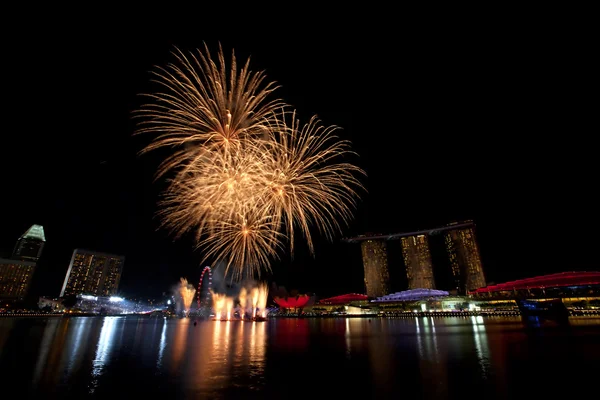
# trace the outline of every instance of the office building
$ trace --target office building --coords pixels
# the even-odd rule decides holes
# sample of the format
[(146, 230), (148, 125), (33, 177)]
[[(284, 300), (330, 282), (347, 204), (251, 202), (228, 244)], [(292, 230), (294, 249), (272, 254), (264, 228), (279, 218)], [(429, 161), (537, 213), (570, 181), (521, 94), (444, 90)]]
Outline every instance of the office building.
[(80, 294), (98, 296), (113, 296), (117, 294), (119, 284), (124, 264), (124, 256), (115, 255), (80, 249), (76, 249), (73, 253), (60, 295), (61, 297)]
[(0, 299), (4, 301), (23, 301), (28, 292), (34, 271), (37, 263), (30, 261), (3, 259), (0, 258)]
[(408, 289), (435, 289), (432, 261), (427, 235), (420, 235), (401, 237), (402, 252), (408, 280)]
[(4, 259), (0, 258), (0, 299), (7, 301), (23, 301), (28, 293), (34, 272), (38, 261), (41, 256), (46, 239), (42, 225), (32, 225), (17, 241), (10, 259)]
[(361, 242), (361, 246), (364, 270), (364, 278), (367, 297), (376, 297), (383, 296), (389, 293), (389, 277), (387, 251), (386, 241), (382, 240), (366, 240)]
[(46, 240), (43, 227), (40, 225), (32, 225), (18, 240), (16, 244), (11, 258), (15, 260), (19, 260), (37, 262), (40, 257)]
[(474, 225), (448, 230), (445, 234), (445, 241), (453, 273), (455, 280), (456, 288), (459, 294), (466, 294), (470, 291), (486, 286), (479, 248), (475, 236)]

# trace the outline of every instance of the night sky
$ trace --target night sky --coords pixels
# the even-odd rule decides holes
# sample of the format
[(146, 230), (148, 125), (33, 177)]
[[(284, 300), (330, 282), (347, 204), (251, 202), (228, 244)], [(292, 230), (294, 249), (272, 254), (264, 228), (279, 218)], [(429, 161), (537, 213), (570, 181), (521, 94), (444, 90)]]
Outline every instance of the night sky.
[[(303, 121), (316, 114), (327, 125), (340, 125), (342, 138), (350, 140), (359, 156), (357, 164), (367, 171), (366, 188), (354, 220), (342, 236), (353, 236), (365, 233), (395, 233), (441, 226), (456, 220), (474, 219), (487, 281), (497, 283), (546, 273), (575, 270), (598, 270), (598, 165), (596, 84), (598, 67), (585, 27), (528, 27), (498, 22), (473, 25), (424, 23), (417, 27), (393, 29), (383, 23), (368, 33), (357, 33), (356, 25), (337, 26), (327, 35), (292, 40), (283, 35), (238, 35), (241, 39), (214, 39), (220, 31), (207, 34), (192, 28), (175, 31), (150, 24), (127, 30), (83, 21), (77, 24), (30, 24), (20, 33), (5, 38), (3, 50), (3, 129), (0, 138), (0, 177), (1, 193), (0, 256), (9, 256), (16, 240), (32, 223), (44, 225), (47, 242), (34, 279), (36, 294), (58, 296), (74, 248), (80, 248), (125, 255), (126, 260), (120, 288), (123, 295), (161, 296), (183, 277), (196, 284), (202, 269), (200, 251), (194, 251), (191, 237), (176, 241), (158, 227), (156, 200), (163, 186), (153, 180), (161, 155), (137, 155), (151, 137), (132, 135), (136, 127), (131, 114), (143, 102), (138, 94), (153, 91), (149, 71), (172, 60), (174, 45), (187, 52), (207, 44), (214, 50), (220, 40), (227, 56), (234, 50), (239, 63), (251, 56), (251, 70), (264, 70), (268, 80), (282, 85), (275, 94), (296, 108)], [(338, 241), (317, 240), (315, 259), (300, 249), (292, 261), (286, 252), (266, 278), (289, 289), (325, 296), (364, 291), (360, 245)], [(402, 264), (392, 257), (390, 271), (397, 278), (394, 290), (402, 290)]]

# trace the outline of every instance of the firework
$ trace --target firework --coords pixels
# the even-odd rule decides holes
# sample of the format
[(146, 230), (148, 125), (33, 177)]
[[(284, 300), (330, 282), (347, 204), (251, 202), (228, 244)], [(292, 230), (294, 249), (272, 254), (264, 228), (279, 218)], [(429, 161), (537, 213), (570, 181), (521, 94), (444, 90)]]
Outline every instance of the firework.
[(180, 278), (180, 284), (178, 288), (178, 292), (181, 297), (183, 310), (185, 317), (189, 314), (190, 307), (194, 297), (195, 289), (192, 285), (188, 283), (187, 279), (183, 278)]
[(175, 54), (178, 64), (171, 64), (157, 73), (158, 81), (167, 91), (149, 96), (154, 102), (142, 107), (138, 115), (145, 117), (137, 133), (159, 134), (143, 151), (166, 147), (172, 148), (175, 152), (160, 165), (157, 176), (173, 171), (173, 175), (160, 203), (160, 215), (163, 226), (178, 236), (190, 231), (195, 233), (197, 246), (204, 251), (203, 263), (210, 259), (225, 261), (226, 271), (241, 279), (269, 269), (271, 259), (277, 258), (287, 240), (292, 255), (298, 229), (314, 255), (312, 227), (331, 240), (350, 220), (362, 186), (357, 176), (365, 173), (346, 160), (355, 154), (350, 149), (350, 143), (337, 137), (337, 126), (325, 127), (316, 116), (303, 125), (291, 108), (280, 100), (269, 100), (268, 96), (277, 87), (272, 83), (266, 83), (264, 73), (249, 73), (249, 60), (240, 71), (232, 54), (231, 70), (227, 69), (222, 50), (219, 46), (218, 65), (213, 62), (205, 45), (205, 54), (187, 56), (178, 50)]
[(295, 112), (282, 111), (279, 117), (274, 119), (274, 124), (269, 126), (269, 151), (263, 153), (262, 172), (263, 185), (268, 211), (278, 225), (282, 223), (290, 240), (290, 249), (293, 254), (294, 232), (296, 226), (300, 229), (312, 253), (314, 249), (310, 227), (315, 227), (330, 240), (342, 230), (340, 222), (348, 223), (352, 216), (352, 210), (358, 198), (357, 189), (364, 189), (357, 177), (365, 173), (361, 169), (343, 160), (354, 153), (350, 149), (350, 142), (338, 138), (335, 133), (339, 128), (335, 126), (323, 127), (318, 117), (312, 117), (308, 123), (302, 125)]
[(187, 163), (204, 159), (211, 154), (212, 150), (227, 150), (238, 147), (242, 140), (262, 136), (265, 132), (264, 123), (269, 121), (274, 110), (285, 105), (280, 99), (271, 100), (267, 99), (277, 87), (274, 82), (265, 82), (265, 71), (253, 72), (249, 70), (249, 58), (243, 68), (238, 70), (235, 54), (231, 56), (230, 69), (227, 68), (223, 51), (220, 45), (217, 55), (218, 64), (213, 61), (206, 43), (204, 54), (201, 50), (187, 55), (177, 48), (173, 53), (177, 62), (168, 64), (166, 68), (159, 67), (153, 74), (154, 80), (162, 87), (163, 91), (146, 95), (151, 101), (140, 108), (134, 115), (141, 120), (137, 133), (149, 133), (157, 135), (154, 141), (144, 148), (143, 153), (166, 146), (175, 150), (174, 154), (165, 160), (159, 169), (159, 176), (175, 168), (180, 168)]

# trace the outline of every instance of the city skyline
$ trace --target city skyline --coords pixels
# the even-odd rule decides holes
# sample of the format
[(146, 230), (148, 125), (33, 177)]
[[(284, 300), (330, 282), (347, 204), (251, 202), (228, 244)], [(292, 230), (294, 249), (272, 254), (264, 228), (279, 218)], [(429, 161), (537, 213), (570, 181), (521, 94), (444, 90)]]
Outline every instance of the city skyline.
[[(366, 173), (366, 190), (353, 220), (343, 236), (414, 231), (466, 219), (474, 219), (487, 281), (500, 282), (552, 272), (598, 269), (595, 242), (598, 236), (592, 227), (599, 221), (591, 190), (595, 172), (592, 149), (584, 132), (590, 115), (580, 99), (581, 90), (568, 84), (573, 79), (584, 79), (590, 65), (587, 55), (549, 41), (537, 45), (535, 58), (521, 35), (500, 37), (491, 32), (464, 40), (458, 48), (431, 35), (414, 43), (402, 42), (401, 65), (386, 59), (395, 41), (373, 37), (366, 49), (350, 38), (290, 41), (285, 52), (274, 44), (249, 38), (221, 41), (226, 54), (234, 50), (239, 60), (251, 57), (252, 70), (265, 70), (267, 77), (281, 85), (280, 96), (293, 105), (305, 119), (316, 113), (325, 124), (341, 126), (340, 137), (350, 140)], [(30, 101), (26, 93), (33, 92), (34, 83), (26, 79), (42, 71), (47, 78), (34, 89), (54, 96), (32, 121), (26, 133), (2, 138), (2, 148), (7, 150), (0, 169), (3, 185), (11, 193), (29, 193), (3, 197), (3, 227), (0, 233), (0, 252), (7, 257), (19, 236), (33, 223), (44, 226), (47, 241), (36, 272), (50, 287), (42, 293), (57, 296), (74, 248), (88, 248), (128, 257), (120, 288), (137, 294), (158, 295), (185, 277), (191, 282), (198, 279), (204, 267), (190, 237), (176, 241), (158, 227), (156, 202), (165, 183), (153, 181), (159, 157), (137, 157), (147, 140), (132, 136), (135, 126), (130, 114), (140, 102), (138, 94), (152, 90), (148, 71), (168, 61), (175, 45), (189, 51), (203, 46), (203, 37), (186, 32), (158, 38), (151, 35), (124, 36), (130, 40), (96, 39), (86, 48), (72, 48), (62, 43), (60, 33), (50, 33), (33, 49), (15, 41), (5, 50), (23, 63), (10, 70), (19, 84), (9, 83), (8, 92), (15, 101), (6, 107), (12, 118), (25, 120), (30, 114), (16, 105)], [(340, 237), (331, 243), (317, 239), (314, 260), (301, 245), (292, 260), (287, 253), (274, 263), (272, 280), (287, 288), (316, 292), (325, 296), (365, 291), (360, 247), (342, 242)], [(403, 268), (402, 264), (390, 262), (389, 269)], [(213, 50), (218, 41), (206, 40)], [(569, 57), (570, 62), (551, 62)]]

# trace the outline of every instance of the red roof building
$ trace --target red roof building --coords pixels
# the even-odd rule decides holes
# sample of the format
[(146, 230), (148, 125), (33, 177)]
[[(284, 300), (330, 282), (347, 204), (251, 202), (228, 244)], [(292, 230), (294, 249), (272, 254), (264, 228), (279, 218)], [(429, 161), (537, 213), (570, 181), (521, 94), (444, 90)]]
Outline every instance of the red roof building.
[(470, 292), (470, 294), (478, 294), (499, 292), (506, 291), (512, 291), (538, 289), (542, 289), (577, 286), (581, 286), (600, 285), (600, 272), (564, 272), (511, 281), (500, 284), (483, 287)]
[(280, 308), (289, 309), (296, 309), (304, 307), (309, 302), (310, 298), (308, 295), (304, 294), (304, 295), (293, 296), (287, 297), (274, 297), (274, 301)]
[(368, 296), (361, 294), (352, 293), (348, 294), (342, 295), (319, 300), (318, 304), (329, 305), (342, 305), (347, 304), (354, 301), (364, 301), (368, 300)]

